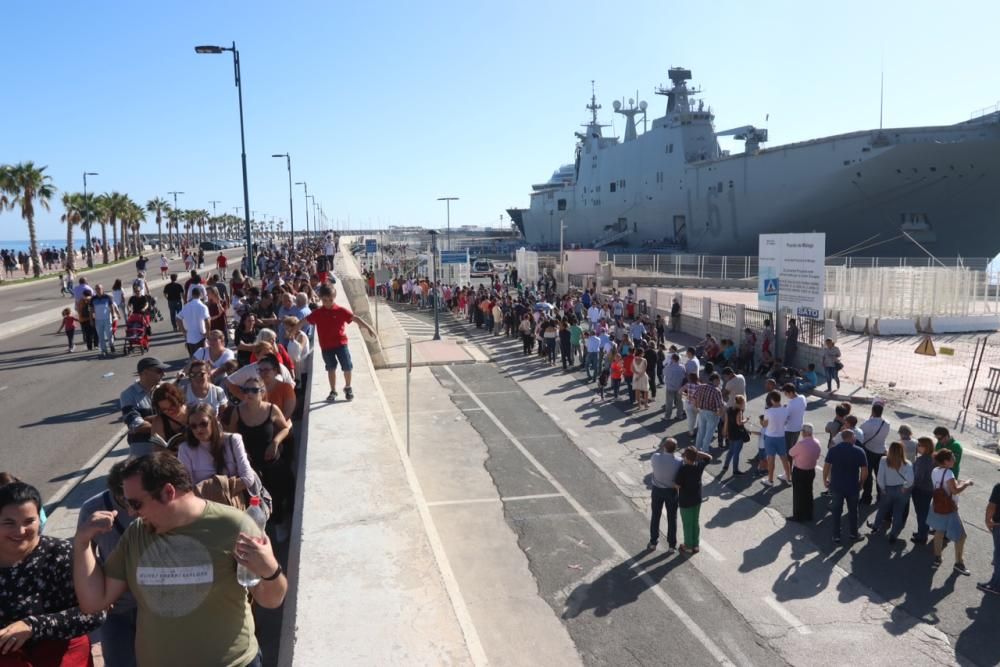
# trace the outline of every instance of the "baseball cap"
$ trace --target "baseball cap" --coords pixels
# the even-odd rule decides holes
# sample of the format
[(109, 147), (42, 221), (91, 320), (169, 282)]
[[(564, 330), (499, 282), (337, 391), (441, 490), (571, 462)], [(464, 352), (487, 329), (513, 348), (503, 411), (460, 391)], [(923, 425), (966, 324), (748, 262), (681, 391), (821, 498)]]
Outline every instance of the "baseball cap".
[(137, 363), (137, 373), (141, 373), (145, 370), (155, 368), (164, 371), (166, 371), (170, 368), (157, 358), (155, 357), (144, 357)]

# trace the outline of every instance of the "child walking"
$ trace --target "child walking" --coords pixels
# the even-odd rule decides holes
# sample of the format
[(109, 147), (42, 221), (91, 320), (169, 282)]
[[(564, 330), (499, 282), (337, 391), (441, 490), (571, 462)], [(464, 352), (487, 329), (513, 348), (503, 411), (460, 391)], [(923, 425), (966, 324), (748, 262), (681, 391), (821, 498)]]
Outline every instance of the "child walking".
[(328, 375), (330, 390), (327, 400), (332, 402), (337, 398), (336, 383), (336, 371), (339, 365), (344, 376), (344, 395), (348, 401), (353, 400), (353, 391), (351, 385), (351, 380), (353, 365), (348, 345), (348, 338), (345, 330), (347, 323), (356, 322), (373, 336), (377, 336), (375, 330), (363, 320), (354, 318), (353, 312), (334, 303), (336, 292), (334, 287), (325, 284), (320, 287), (318, 292), (322, 305), (307, 316), (306, 321), (316, 326), (320, 348)]
[(79, 321), (76, 317), (72, 315), (70, 308), (64, 308), (62, 312), (62, 320), (59, 328), (56, 333), (65, 332), (67, 337), (68, 345), (67, 352), (71, 353), (75, 351), (74, 339), (75, 337), (76, 325)]

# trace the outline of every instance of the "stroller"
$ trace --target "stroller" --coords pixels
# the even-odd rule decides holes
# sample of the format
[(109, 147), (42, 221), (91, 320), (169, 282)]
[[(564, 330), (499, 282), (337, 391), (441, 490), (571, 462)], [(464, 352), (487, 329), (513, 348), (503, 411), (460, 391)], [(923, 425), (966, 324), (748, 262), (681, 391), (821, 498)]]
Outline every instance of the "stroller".
[(148, 316), (143, 314), (133, 313), (127, 318), (126, 325), (126, 335), (124, 349), (124, 354), (127, 355), (134, 349), (138, 349), (144, 352), (148, 352), (149, 348), (149, 338), (148, 331), (150, 322)]

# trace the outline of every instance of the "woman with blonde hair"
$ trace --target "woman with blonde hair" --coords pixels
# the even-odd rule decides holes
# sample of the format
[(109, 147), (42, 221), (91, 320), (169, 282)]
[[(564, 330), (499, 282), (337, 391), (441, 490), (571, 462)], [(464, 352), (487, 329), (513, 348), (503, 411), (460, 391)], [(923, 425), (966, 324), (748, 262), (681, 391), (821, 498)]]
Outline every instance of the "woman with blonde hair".
[(888, 540), (890, 544), (895, 544), (902, 529), (914, 481), (913, 465), (906, 458), (904, 445), (897, 441), (890, 444), (885, 458), (877, 471), (876, 480), (882, 496), (875, 519), (867, 525), (875, 533), (882, 529), (883, 523), (891, 518), (892, 524)]

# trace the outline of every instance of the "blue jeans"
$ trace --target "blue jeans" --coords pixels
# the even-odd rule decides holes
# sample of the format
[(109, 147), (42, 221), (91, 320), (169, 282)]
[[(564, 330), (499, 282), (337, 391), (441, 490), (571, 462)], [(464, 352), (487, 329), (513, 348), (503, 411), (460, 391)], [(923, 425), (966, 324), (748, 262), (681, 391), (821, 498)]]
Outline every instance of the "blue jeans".
[(675, 408), (679, 419), (684, 413), (683, 401), (679, 391), (665, 390), (665, 403), (666, 419), (671, 421)]
[(841, 534), (841, 520), (845, 502), (847, 503), (849, 535), (853, 536), (858, 534), (858, 510), (860, 489), (849, 494), (845, 494), (835, 490), (831, 490), (831, 498), (833, 525), (833, 534), (834, 538), (839, 538)]
[(110, 353), (113, 347), (112, 326), (112, 320), (109, 318), (105, 319), (95, 319), (95, 324), (97, 331), (99, 343), (99, 348), (102, 353)]
[(904, 492), (902, 486), (888, 486), (883, 494), (873, 525), (878, 531), (886, 519), (892, 517), (892, 527), (889, 534), (890, 538), (896, 538), (902, 530), (905, 512), (909, 501), (908, 493)]
[(700, 410), (697, 417), (698, 429), (696, 439), (696, 448), (700, 451), (708, 453), (716, 434), (716, 430), (719, 422), (719, 416), (715, 413), (709, 410)]
[(989, 583), (990, 586), (994, 588), (1000, 588), (1000, 526), (997, 526), (992, 529), (992, 534), (994, 550), (993, 557), (993, 573)]
[(916, 538), (920, 541), (926, 541), (928, 538), (929, 528), (927, 524), (927, 519), (929, 512), (933, 493), (914, 488), (911, 493), (914, 508), (917, 520), (917, 525)]
[(599, 352), (587, 352), (585, 358), (585, 363), (587, 378), (588, 381), (596, 380), (599, 375)]
[(830, 392), (832, 391), (832, 383), (835, 381), (839, 390), (840, 382), (837, 367), (824, 367), (824, 371), (827, 379), (827, 391)]
[(135, 653), (136, 617), (136, 611), (134, 608), (131, 612), (117, 613), (109, 613), (105, 622), (99, 630), (104, 660), (106, 667), (135, 667), (137, 663)]
[(732, 470), (734, 474), (739, 474), (738, 464), (741, 451), (744, 444), (743, 440), (739, 438), (736, 439), (728, 441), (729, 448), (728, 448), (722, 468), (722, 472), (725, 472), (729, 467), (732, 461)]

